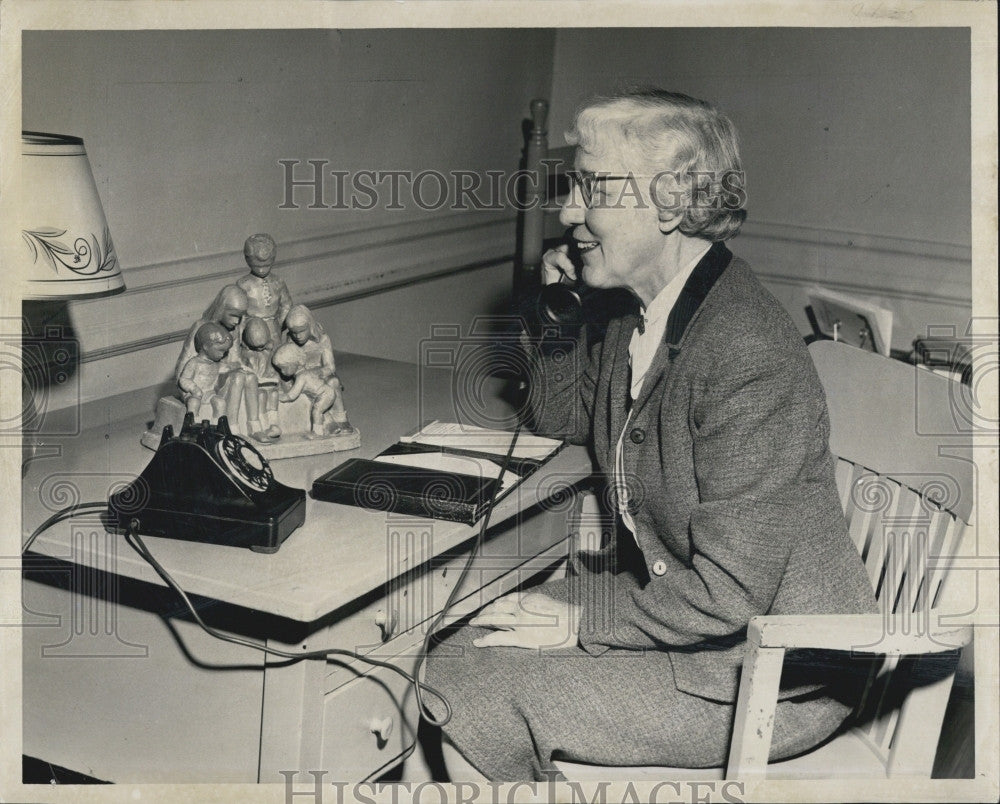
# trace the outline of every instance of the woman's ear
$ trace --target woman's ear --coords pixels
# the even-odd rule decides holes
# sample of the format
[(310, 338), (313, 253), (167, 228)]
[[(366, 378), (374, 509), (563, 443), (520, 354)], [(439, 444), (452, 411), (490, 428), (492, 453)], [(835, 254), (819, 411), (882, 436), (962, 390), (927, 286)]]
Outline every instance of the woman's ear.
[(689, 197), (683, 186), (680, 175), (673, 171), (664, 171), (657, 176), (651, 186), (651, 192), (652, 200), (657, 209), (659, 227), (662, 233), (668, 234), (680, 225), (689, 202)]
[(685, 209), (669, 210), (660, 208), (658, 212), (659, 227), (662, 234), (668, 234), (677, 228), (682, 221)]

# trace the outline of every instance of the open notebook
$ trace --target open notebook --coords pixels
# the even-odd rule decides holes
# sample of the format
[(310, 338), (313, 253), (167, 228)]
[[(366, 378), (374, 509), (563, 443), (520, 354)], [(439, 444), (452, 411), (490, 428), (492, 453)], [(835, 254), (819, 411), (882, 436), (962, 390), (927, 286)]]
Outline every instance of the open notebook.
[(385, 450), (373, 459), (350, 459), (316, 480), (312, 488), (312, 496), (317, 499), (374, 509), (463, 522), (472, 524), (482, 516), (494, 495), (498, 501), (559, 451), (563, 442), (523, 432), (519, 434), (506, 472), (501, 476), (502, 463), (514, 436), (513, 432), (434, 421)]

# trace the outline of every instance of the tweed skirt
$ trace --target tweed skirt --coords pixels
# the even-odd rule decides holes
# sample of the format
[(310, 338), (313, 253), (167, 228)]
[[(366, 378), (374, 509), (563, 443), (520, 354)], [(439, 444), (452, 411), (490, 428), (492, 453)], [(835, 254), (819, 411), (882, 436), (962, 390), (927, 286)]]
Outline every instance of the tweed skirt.
[[(492, 781), (544, 780), (555, 771), (552, 760), (561, 759), (601, 765), (661, 765), (696, 768), (719, 767), (727, 761), (735, 706), (686, 694), (675, 687), (669, 652), (616, 650), (593, 656), (578, 647), (545, 652), (511, 647), (475, 647), (471, 641), (488, 629), (467, 626), (452, 633), (433, 650), (427, 660), (425, 681), (446, 696), (454, 714), (443, 730), (467, 760)], [(819, 692), (778, 702), (771, 748), (772, 760), (802, 753), (832, 734), (851, 712), (851, 704)], [(556, 597), (565, 596), (565, 585), (557, 581), (537, 588)], [(445, 708), (431, 695), (425, 699), (435, 718), (442, 718)]]

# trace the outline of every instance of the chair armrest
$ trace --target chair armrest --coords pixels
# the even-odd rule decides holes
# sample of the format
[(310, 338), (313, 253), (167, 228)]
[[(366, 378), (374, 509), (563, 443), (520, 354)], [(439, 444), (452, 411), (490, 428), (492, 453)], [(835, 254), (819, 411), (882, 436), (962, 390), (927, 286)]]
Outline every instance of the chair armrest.
[(927, 618), (920, 615), (902, 615), (863, 614), (859, 615), (765, 615), (751, 618), (748, 627), (747, 651), (738, 695), (726, 779), (764, 779), (768, 761), (783, 662), (787, 649), (808, 648), (890, 655), (931, 654), (949, 652), (969, 644), (973, 634), (971, 626), (927, 626)]
[(766, 615), (751, 618), (748, 628), (748, 643), (764, 648), (808, 648), (891, 655), (927, 654), (948, 652), (968, 645), (972, 639), (972, 626), (927, 626), (924, 618), (919, 615), (902, 615), (860, 614), (856, 615)]

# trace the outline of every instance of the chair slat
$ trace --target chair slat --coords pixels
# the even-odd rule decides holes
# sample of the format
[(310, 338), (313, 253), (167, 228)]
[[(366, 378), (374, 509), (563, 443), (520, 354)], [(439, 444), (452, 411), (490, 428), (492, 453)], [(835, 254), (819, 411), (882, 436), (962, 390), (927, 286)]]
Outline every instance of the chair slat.
[(900, 709), (897, 721), (912, 721), (918, 718), (922, 729), (915, 728), (894, 730), (894, 738), (887, 764), (887, 775), (891, 778), (921, 774), (933, 766), (938, 742), (926, 739), (926, 733), (939, 735), (954, 678), (953, 670), (930, 683), (921, 685), (910, 691)]
[(879, 701), (883, 695), (886, 671), (886, 661), (884, 658), (881, 663), (873, 662), (868, 674), (866, 684), (855, 710), (855, 716), (860, 724), (853, 730), (866, 738), (865, 742), (875, 749), (876, 747), (872, 740), (868, 739), (868, 733), (871, 723), (867, 713), (877, 711)]
[[(883, 518), (882, 526), (886, 539), (890, 544), (887, 559), (886, 581), (882, 593), (883, 610), (888, 610), (895, 614), (904, 614), (912, 611), (914, 584), (918, 585), (922, 578), (925, 567), (919, 567), (911, 558), (914, 551), (920, 552), (918, 542), (925, 539), (929, 518), (918, 496), (910, 489), (900, 486), (897, 491), (897, 498), (892, 517)], [(910, 569), (916, 576), (910, 575)]]
[(835, 462), (835, 479), (842, 510), (847, 512), (855, 464), (848, 460), (841, 458), (837, 458)]
[(926, 573), (914, 602), (915, 610), (928, 611), (932, 608), (936, 591), (949, 563), (945, 557), (952, 555), (945, 551), (952, 540), (950, 534), (957, 519), (948, 512), (943, 510), (932, 513), (928, 531)]
[(884, 603), (882, 592), (886, 570), (886, 561), (892, 554), (891, 545), (886, 540), (884, 519), (894, 515), (899, 498), (900, 485), (891, 479), (883, 477), (857, 466), (854, 471), (854, 478), (848, 506), (848, 515), (849, 532), (861, 555), (877, 598)]
[(938, 605), (943, 591), (947, 583), (954, 583), (953, 573), (950, 572), (952, 563), (958, 552), (963, 539), (969, 528), (961, 518), (952, 516), (946, 522), (946, 526), (940, 549), (932, 555), (933, 569), (928, 587), (928, 591), (932, 608)]
[(865, 505), (869, 510), (865, 512), (865, 539), (867, 546), (863, 558), (876, 595), (884, 610), (887, 605), (891, 606), (892, 597), (885, 597), (886, 583), (892, 588), (897, 577), (888, 563), (898, 559), (898, 546), (894, 545), (886, 528), (886, 521), (893, 518), (899, 505), (901, 486), (893, 480), (865, 470), (855, 483), (854, 495), (858, 506)]
[(887, 757), (898, 720), (898, 708), (894, 703), (891, 693), (894, 688), (893, 684), (899, 661), (899, 657), (886, 657), (878, 681), (878, 694), (869, 724), (863, 730), (870, 743), (880, 756)]

